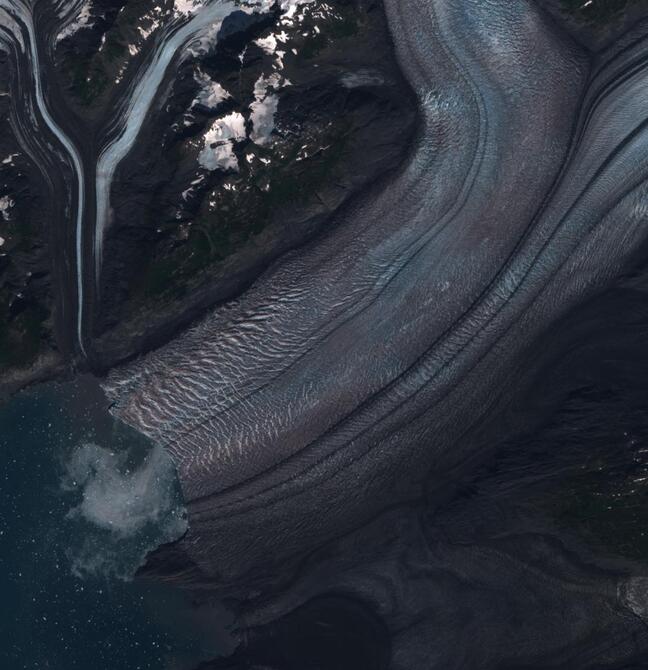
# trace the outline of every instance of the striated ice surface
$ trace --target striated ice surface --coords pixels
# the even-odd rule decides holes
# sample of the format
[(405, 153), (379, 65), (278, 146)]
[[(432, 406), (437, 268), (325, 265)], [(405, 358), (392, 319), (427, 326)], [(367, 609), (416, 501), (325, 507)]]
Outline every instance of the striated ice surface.
[[(119, 416), (167, 448), (175, 459), (193, 520), (185, 546), (205, 572), (233, 574), (339, 533), (364, 521), (432, 471), (440, 473), (471, 454), (472, 442), (465, 437), (492, 404), (511, 389), (510, 370), (516, 369), (528, 343), (580, 300), (604, 286), (648, 235), (645, 208), (638, 206), (648, 198), (647, 128), (648, 68), (628, 65), (641, 62), (647, 42), (638, 40), (591, 71), (588, 56), (556, 28), (534, 2), (390, 0), (386, 6), (401, 66), (421, 103), (420, 135), (406, 166), (389, 180), (379, 184), (334, 218), (326, 234), (272, 268), (236, 301), (214, 311), (172, 343), (111, 374), (106, 384)], [(274, 530), (252, 547), (247, 539), (261, 520)], [(256, 102), (264, 102), (272, 88), (260, 83)], [(254, 130), (267, 137), (270, 112)]]

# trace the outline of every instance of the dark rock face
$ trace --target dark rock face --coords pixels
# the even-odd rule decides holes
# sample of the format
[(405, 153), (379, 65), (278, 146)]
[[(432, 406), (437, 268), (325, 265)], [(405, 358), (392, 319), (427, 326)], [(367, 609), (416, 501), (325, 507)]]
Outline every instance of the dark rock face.
[(52, 263), (51, 244), (52, 234), (48, 224), (55, 211), (51, 199), (53, 185), (39, 169), (28, 152), (30, 148), (21, 143), (14, 132), (15, 120), (11, 112), (10, 100), (18, 89), (13, 79), (8, 55), (0, 50), (0, 376), (5, 376), (9, 387), (16, 388), (39, 375), (28, 369), (37, 359), (50, 375), (62, 362), (56, 350), (54, 314), (55, 309), (56, 271)]
[(302, 670), (307, 667), (316, 670), (387, 670), (390, 662), (390, 649), (389, 632), (375, 615), (361, 603), (348, 597), (327, 596), (314, 599), (267, 627), (250, 631), (245, 642), (232, 657), (203, 664), (197, 670), (237, 670), (245, 668), (280, 668), (284, 670)]
[[(96, 165), (105, 147), (115, 140), (130, 114), (120, 115), (170, 35), (191, 21), (193, 10), (178, 10), (173, 0), (152, 3), (140, 0), (77, 1), (67, 8), (41, 2), (30, 16), (39, 39), (36, 43), (47, 109), (78, 154), (76, 160), (84, 176), (81, 224), (75, 220), (78, 191), (68, 151), (56, 141), (39, 146), (39, 134), (51, 138), (43, 114), (35, 115), (36, 128), (23, 128), (22, 137), (32, 137), (43, 170), (26, 171), (23, 151), (3, 172), (20, 169), (22, 182), (4, 184), (2, 194), (18, 223), (4, 250), (15, 247), (18, 229), (31, 256), (12, 253), (12, 274), (0, 310), (16, 322), (11, 366), (23, 370), (42, 356), (69, 365), (77, 352), (83, 360), (80, 365), (99, 371), (163, 343), (211, 307), (239, 294), (281, 255), (300, 246), (325, 229), (333, 213), (383, 175), (396, 169), (405, 157), (416, 130), (416, 99), (397, 68), (382, 6), (374, 1), (342, 2), (324, 6), (321, 2), (260, 4), (215, 13), (211, 31), (170, 59), (132, 148), (118, 166), (109, 186), (109, 205), (101, 259), (92, 247), (96, 218)], [(2, 74), (7, 79), (14, 67), (23, 68), (24, 85), (33, 83), (21, 45), (11, 57), (0, 51), (8, 66)], [(13, 132), (4, 135), (8, 157), (14, 152)], [(8, 16), (23, 6), (6, 0)], [(91, 265), (103, 265), (94, 283)], [(223, 131), (237, 134), (231, 141), (220, 136)], [(37, 108), (33, 91), (24, 99)], [(28, 192), (24, 176), (35, 182)], [(10, 96), (2, 101), (8, 115)], [(26, 31), (15, 44), (25, 44)]]

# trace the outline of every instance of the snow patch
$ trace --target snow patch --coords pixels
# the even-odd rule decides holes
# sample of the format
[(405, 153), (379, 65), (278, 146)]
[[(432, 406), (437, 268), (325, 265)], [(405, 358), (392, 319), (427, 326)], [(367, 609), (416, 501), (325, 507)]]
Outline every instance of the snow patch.
[(283, 14), (284, 13), (285, 17), (290, 19), (294, 17), (298, 9), (302, 6), (307, 4), (311, 4), (315, 0), (280, 0), (280, 6)]
[(154, 32), (159, 28), (160, 22), (152, 18), (148, 27), (144, 29), (142, 26), (138, 26), (137, 29), (141, 36), (143, 40), (147, 40), (150, 36)]
[(254, 90), (255, 100), (250, 106), (250, 118), (253, 128), (249, 138), (261, 147), (268, 144), (275, 126), (274, 118), (278, 108), (279, 98), (275, 92), (287, 84), (277, 73), (273, 73), (268, 77), (261, 75), (255, 84)]
[(204, 137), (204, 146), (198, 157), (200, 165), (209, 170), (221, 169), (238, 171), (238, 160), (233, 151), (234, 143), (246, 138), (245, 121), (244, 117), (237, 111), (214, 121)]
[(8, 196), (3, 196), (0, 200), (0, 213), (5, 221), (9, 221), (10, 217), (10, 210), (15, 204), (13, 200)]
[(92, 17), (91, 13), (92, 7), (90, 0), (84, 2), (75, 20), (70, 23), (59, 32), (56, 38), (57, 43), (68, 37), (73, 35), (83, 28), (90, 27), (91, 25)]
[(175, 0), (174, 5), (174, 11), (176, 15), (189, 16), (195, 13), (198, 9), (202, 7), (203, 3), (201, 0)]
[(192, 108), (199, 104), (211, 110), (215, 109), (224, 101), (231, 97), (229, 93), (217, 82), (213, 81), (208, 75), (199, 70), (194, 76), (195, 79), (200, 85), (202, 89), (190, 107)]
[(269, 36), (255, 40), (255, 44), (257, 44), (262, 50), (268, 54), (272, 55), (275, 51), (277, 46), (277, 41), (276, 37), (272, 33)]

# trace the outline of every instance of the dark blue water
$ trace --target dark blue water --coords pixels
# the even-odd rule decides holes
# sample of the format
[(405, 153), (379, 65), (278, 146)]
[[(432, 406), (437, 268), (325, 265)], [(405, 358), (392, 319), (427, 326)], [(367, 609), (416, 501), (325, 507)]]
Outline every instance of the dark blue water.
[(180, 494), (171, 470), (152, 446), (111, 419), (96, 385), (87, 380), (63, 385), (51, 385), (19, 395), (0, 408), (0, 666), (3, 670), (26, 669), (142, 670), (150, 668), (189, 669), (199, 660), (224, 652), (224, 619), (218, 607), (198, 610), (185, 594), (167, 587), (127, 580), (149, 549), (182, 533), (184, 525)]

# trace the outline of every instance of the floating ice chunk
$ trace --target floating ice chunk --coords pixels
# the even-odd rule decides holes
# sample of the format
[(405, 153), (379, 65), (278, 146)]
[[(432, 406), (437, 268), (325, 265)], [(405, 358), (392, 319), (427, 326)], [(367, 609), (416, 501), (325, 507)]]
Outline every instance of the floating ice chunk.
[(233, 112), (220, 119), (215, 120), (210, 128), (204, 136), (204, 147), (201, 151), (198, 158), (200, 165), (209, 170), (221, 169), (238, 171), (238, 160), (233, 151), (234, 142), (246, 139), (245, 120), (239, 112)]
[(76, 450), (67, 466), (67, 477), (63, 484), (66, 489), (82, 490), (82, 500), (78, 506), (69, 511), (68, 517), (82, 517), (88, 522), (123, 537), (132, 537), (150, 524), (177, 523), (177, 517), (169, 518), (173, 505), (175, 470), (168, 456), (161, 447), (154, 447), (140, 466), (134, 469), (128, 468), (126, 462), (127, 453), (118, 453), (94, 444), (86, 444)]
[(2, 160), (2, 164), (9, 165), (13, 165), (13, 159), (21, 154), (17, 153), (14, 153), (16, 154), (11, 154), (6, 158)]
[(63, 491), (76, 494), (80, 499), (77, 505), (69, 510), (67, 517), (74, 526), (71, 535), (79, 540), (71, 543), (68, 553), (73, 574), (80, 578), (91, 576), (115, 576), (126, 580), (131, 578), (136, 568), (141, 565), (146, 554), (162, 543), (178, 539), (187, 529), (186, 514), (179, 495), (176, 473), (172, 461), (161, 447), (156, 446), (149, 450), (141, 461), (132, 459), (137, 450), (117, 451), (94, 444), (82, 444), (70, 455), (61, 484)]

